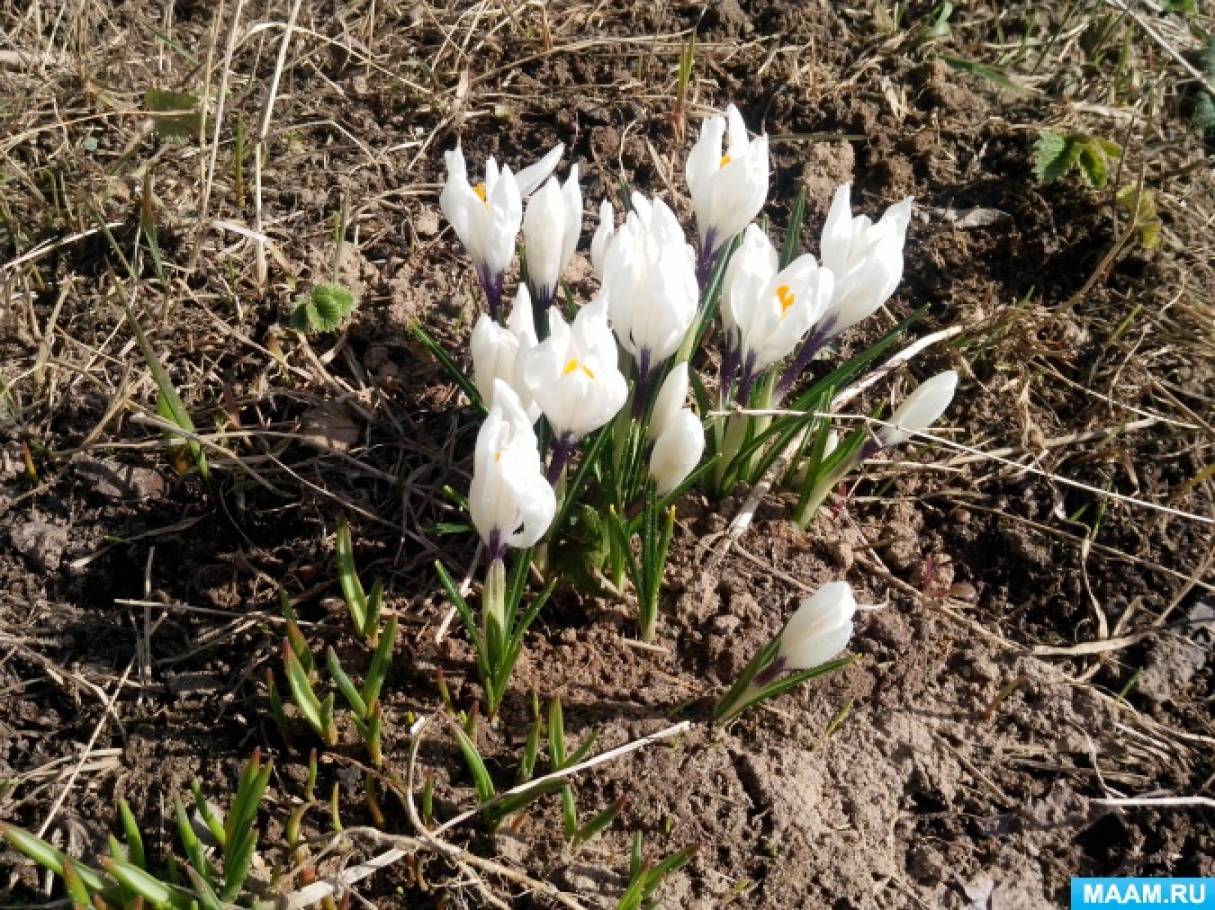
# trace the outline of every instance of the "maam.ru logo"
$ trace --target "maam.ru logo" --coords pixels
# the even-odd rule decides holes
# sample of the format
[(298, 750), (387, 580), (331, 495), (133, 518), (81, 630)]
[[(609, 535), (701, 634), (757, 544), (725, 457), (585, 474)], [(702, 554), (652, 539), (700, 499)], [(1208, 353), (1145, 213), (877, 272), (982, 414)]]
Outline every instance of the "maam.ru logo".
[(1126, 908), (1132, 910), (1151, 908), (1200, 908), (1204, 910), (1215, 910), (1215, 878), (1075, 878), (1071, 884), (1071, 910), (1095, 910), (1099, 908)]

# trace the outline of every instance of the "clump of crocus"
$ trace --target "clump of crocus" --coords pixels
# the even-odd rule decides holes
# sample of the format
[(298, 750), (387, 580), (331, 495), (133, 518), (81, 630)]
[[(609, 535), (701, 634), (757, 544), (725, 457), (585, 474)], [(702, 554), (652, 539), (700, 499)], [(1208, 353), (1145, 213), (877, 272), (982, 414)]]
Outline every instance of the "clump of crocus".
[(721, 723), (731, 720), (744, 710), (784, 693), (805, 681), (831, 673), (850, 663), (852, 658), (834, 660), (847, 646), (852, 634), (856, 602), (850, 586), (845, 582), (833, 582), (823, 586), (813, 595), (804, 599), (781, 632), (756, 654), (732, 687), (714, 708), (714, 721)]
[(514, 257), (517, 237), (523, 216), (522, 203), (553, 171), (563, 151), (560, 143), (536, 163), (513, 175), (509, 167), (499, 168), (494, 158), (487, 159), (484, 180), (474, 186), (469, 182), (466, 162), (460, 145), (445, 154), (448, 176), (440, 196), (440, 207), (474, 262), (491, 317), (498, 319), (505, 273)]

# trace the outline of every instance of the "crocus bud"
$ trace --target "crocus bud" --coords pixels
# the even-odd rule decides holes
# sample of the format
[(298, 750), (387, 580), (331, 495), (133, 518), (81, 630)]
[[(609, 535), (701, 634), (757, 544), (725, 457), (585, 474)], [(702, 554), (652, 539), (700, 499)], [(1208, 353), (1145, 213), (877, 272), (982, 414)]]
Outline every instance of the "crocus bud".
[(563, 185), (551, 177), (528, 202), (526, 214), (523, 221), (523, 231), (527, 257), (528, 285), (542, 313), (551, 305), (561, 276), (574, 252), (581, 229), (582, 211), (582, 197), (578, 182), (578, 168), (575, 164)]
[(554, 491), (545, 476), (532, 423), (512, 388), (501, 380), (496, 380), (492, 397), (494, 402), (478, 434), (475, 452), (473, 477), (469, 495), (469, 507), (473, 523), (488, 550), (491, 561), (503, 558), (507, 546), (525, 548), (534, 545), (547, 530), (554, 517), (556, 505)]
[(503, 327), (484, 313), (479, 317), (472, 334), (470, 343), (473, 365), (474, 382), (487, 409), (492, 407), (496, 380), (502, 380), (513, 388), (533, 423), (540, 413), (525, 385), (517, 381), (519, 353), (530, 349), (537, 341), (534, 328), (530, 297), (526, 286), (520, 285), (507, 326)]
[(674, 354), (679, 348), (697, 314), (699, 292), (695, 272), (694, 255), (673, 212), (660, 199), (648, 200), (634, 193), (634, 207), (603, 254), (601, 294), (606, 298), (612, 326), (621, 345), (636, 360), (643, 380), (648, 372)]
[[(689, 153), (686, 164), (686, 179), (695, 210), (702, 258), (710, 257), (746, 227), (758, 214), (767, 195), (769, 178), (768, 138), (764, 135), (749, 141), (746, 128), (737, 109), (732, 103), (727, 109), (725, 117), (712, 117), (705, 122), (698, 140)], [(728, 140), (723, 154), (723, 137)]]
[(846, 582), (833, 582), (823, 586), (813, 595), (803, 600), (782, 631), (776, 662), (786, 669), (810, 669), (820, 666), (838, 655), (847, 645), (853, 630), (853, 616), (857, 607), (852, 590)]
[(903, 249), (912, 207), (911, 196), (889, 207), (876, 225), (865, 215), (851, 216), (850, 187), (846, 184), (838, 188), (830, 207), (821, 238), (822, 264), (833, 271), (836, 281), (829, 317), (830, 334), (835, 335), (867, 317), (888, 301), (901, 279), (903, 268)]
[(655, 442), (650, 461), (649, 473), (655, 484), (658, 496), (665, 496), (681, 484), (699, 463), (705, 447), (704, 428), (699, 418), (689, 409), (683, 408), (672, 416)]
[(647, 428), (647, 439), (654, 440), (663, 433), (672, 419), (684, 406), (689, 389), (689, 377), (687, 361), (683, 361), (672, 367), (659, 390)]
[(548, 420), (558, 441), (573, 443), (611, 420), (624, 404), (628, 394), (627, 382), (617, 366), (617, 350), (601, 297), (580, 310), (572, 324), (566, 323), (557, 308), (550, 308), (548, 315), (550, 336), (529, 351), (523, 361), (522, 380)]
[(915, 389), (902, 403), (887, 422), (891, 425), (879, 427), (876, 434), (882, 446), (887, 447), (902, 444), (914, 433), (922, 432), (939, 418), (948, 407), (953, 397), (958, 379), (956, 372), (949, 370), (927, 380)]
[(607, 250), (614, 236), (615, 230), (613, 205), (606, 197), (601, 203), (599, 213), (599, 223), (592, 237), (590, 249), (591, 260), (594, 273), (596, 277), (602, 279), (603, 275), (603, 265)]

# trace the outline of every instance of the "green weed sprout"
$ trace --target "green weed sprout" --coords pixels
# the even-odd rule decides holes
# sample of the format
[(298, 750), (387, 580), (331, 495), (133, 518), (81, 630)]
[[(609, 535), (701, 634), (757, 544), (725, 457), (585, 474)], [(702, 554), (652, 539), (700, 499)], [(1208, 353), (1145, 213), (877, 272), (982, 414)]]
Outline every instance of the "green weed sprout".
[(137, 908), (148, 905), (175, 910), (219, 910), (237, 901), (245, 891), (258, 841), (255, 820), (273, 768), (255, 751), (243, 770), (227, 817), (205, 798), (197, 781), (193, 786), (193, 800), (197, 817), (214, 843), (219, 866), (213, 864), (180, 798), (174, 798), (178, 839), (187, 864), (181, 868), (169, 857), (165, 870), (150, 869), (138, 824), (125, 800), (118, 800), (118, 814), (124, 840), (109, 839), (109, 855), (99, 859), (100, 871), (71, 858), (36, 835), (12, 825), (0, 824), (0, 836), (20, 853), (63, 879), (68, 897), (74, 907), (113, 908)]
[(634, 834), (629, 863), (629, 886), (616, 905), (618, 910), (652, 910), (658, 905), (653, 895), (667, 877), (688, 863), (697, 852), (698, 847), (690, 846), (682, 848), (656, 864), (645, 859), (642, 833), (638, 832)]

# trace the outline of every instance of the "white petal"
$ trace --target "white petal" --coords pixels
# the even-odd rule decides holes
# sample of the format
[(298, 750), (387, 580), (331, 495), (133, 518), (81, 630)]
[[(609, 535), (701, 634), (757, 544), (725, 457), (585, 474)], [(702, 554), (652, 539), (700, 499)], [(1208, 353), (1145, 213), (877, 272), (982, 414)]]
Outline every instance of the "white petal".
[(564, 150), (564, 143), (559, 143), (539, 161), (520, 170), (516, 175), (516, 179), (521, 197), (527, 198), (551, 175), (559, 161)]

